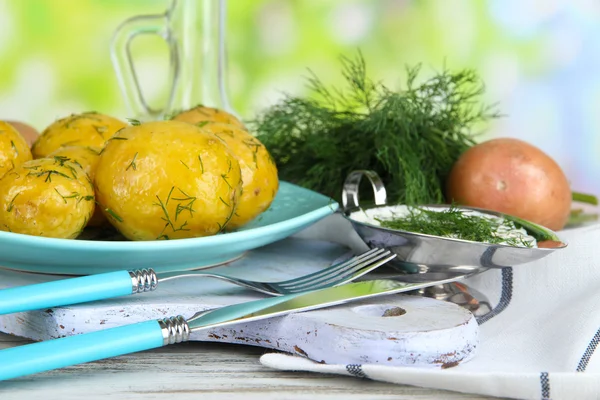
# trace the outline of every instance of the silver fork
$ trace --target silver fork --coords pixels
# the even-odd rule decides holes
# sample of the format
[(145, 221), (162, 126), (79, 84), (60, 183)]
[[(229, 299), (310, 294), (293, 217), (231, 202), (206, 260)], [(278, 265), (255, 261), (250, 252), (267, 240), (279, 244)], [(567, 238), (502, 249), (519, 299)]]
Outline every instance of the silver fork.
[(393, 259), (397, 256), (388, 250), (376, 248), (325, 269), (303, 276), (279, 282), (265, 282), (242, 279), (206, 271), (188, 271), (157, 273), (151, 269), (112, 272), (23, 286), (0, 290), (0, 314), (5, 314), (86, 302), (152, 291), (156, 289), (159, 282), (182, 278), (215, 278), (273, 296), (278, 296), (340, 285), (356, 279)]
[(305, 291), (340, 285), (354, 280), (395, 258), (395, 254), (387, 250), (375, 248), (345, 261), (313, 273), (284, 281), (270, 282), (253, 281), (205, 271), (194, 271), (159, 273), (154, 278), (148, 275), (138, 277), (138, 290), (143, 291), (154, 290), (159, 281), (163, 282), (169, 280), (187, 277), (212, 277), (263, 293), (274, 296), (299, 293)]

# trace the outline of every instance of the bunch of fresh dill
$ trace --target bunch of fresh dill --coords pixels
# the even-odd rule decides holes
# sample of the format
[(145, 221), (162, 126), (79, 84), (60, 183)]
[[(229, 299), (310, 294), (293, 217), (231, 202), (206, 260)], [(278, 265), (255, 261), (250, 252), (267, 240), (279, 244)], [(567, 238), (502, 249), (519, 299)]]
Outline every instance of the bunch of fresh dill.
[(381, 226), (386, 228), (405, 231), (479, 242), (497, 244), (502, 243), (514, 246), (533, 247), (533, 243), (523, 235), (517, 234), (502, 236), (500, 233), (519, 229), (513, 221), (502, 218), (484, 217), (467, 213), (463, 210), (453, 207), (439, 211), (418, 207), (409, 207), (407, 215), (401, 217), (389, 219), (377, 219)]
[(353, 59), (342, 57), (342, 73), (348, 86), (343, 90), (329, 88), (313, 74), (308, 80), (311, 95), (306, 97), (287, 96), (279, 103), (271, 107), (250, 122), (250, 126), (272, 155), (279, 169), (280, 178), (322, 193), (339, 200), (345, 177), (355, 169), (370, 169), (378, 173), (386, 185), (389, 202), (409, 204), (444, 203), (444, 182), (452, 166), (463, 151), (474, 144), (471, 132), (474, 124), (496, 116), (489, 108), (479, 105), (477, 99), (483, 92), (483, 86), (474, 70), (465, 70), (453, 73), (445, 70), (422, 83), (417, 83), (420, 67), (407, 68), (407, 85), (402, 91), (394, 91), (368, 78), (364, 59), (360, 53)]

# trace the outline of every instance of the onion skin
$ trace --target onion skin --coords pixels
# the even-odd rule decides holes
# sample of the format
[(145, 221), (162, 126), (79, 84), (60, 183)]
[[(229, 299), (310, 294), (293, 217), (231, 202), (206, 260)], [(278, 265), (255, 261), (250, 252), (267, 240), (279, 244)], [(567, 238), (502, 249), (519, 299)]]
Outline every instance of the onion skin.
[(499, 138), (490, 140), (474, 146), (464, 152), (454, 165), (447, 180), (446, 200), (462, 205), (476, 207), (509, 214), (541, 225), (555, 231), (561, 230), (566, 224), (570, 215), (572, 196), (568, 180), (561, 168), (554, 160), (538, 148), (522, 140), (510, 138)]

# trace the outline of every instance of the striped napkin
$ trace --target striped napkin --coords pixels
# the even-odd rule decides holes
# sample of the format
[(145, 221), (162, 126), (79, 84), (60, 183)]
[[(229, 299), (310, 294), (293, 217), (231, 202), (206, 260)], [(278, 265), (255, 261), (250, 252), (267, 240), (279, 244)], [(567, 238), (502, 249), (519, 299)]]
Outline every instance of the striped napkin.
[[(278, 353), (264, 354), (260, 360), (263, 365), (276, 369), (292, 371), (307, 371), (355, 376), (360, 378), (460, 392), (519, 399), (600, 399), (600, 350), (596, 351), (600, 341), (600, 259), (597, 255), (600, 248), (600, 223), (580, 228), (561, 231), (559, 236), (568, 243), (568, 247), (536, 262), (499, 270), (490, 270), (464, 281), (467, 285), (488, 296), (492, 311), (478, 317), (481, 342), (474, 359), (449, 369), (402, 367), (393, 367), (374, 364), (333, 365), (317, 363), (302, 357)], [(313, 237), (330, 238), (334, 237), (360, 252), (364, 245), (339, 216), (333, 216), (303, 234)]]

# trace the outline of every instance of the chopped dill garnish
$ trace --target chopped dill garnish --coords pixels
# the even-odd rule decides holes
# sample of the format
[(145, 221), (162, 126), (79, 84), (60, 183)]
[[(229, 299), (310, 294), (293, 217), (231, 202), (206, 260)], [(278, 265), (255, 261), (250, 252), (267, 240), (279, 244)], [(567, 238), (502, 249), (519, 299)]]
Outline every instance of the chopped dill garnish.
[(228, 207), (230, 207), (230, 203), (229, 205), (221, 196), (219, 198), (222, 203)]
[(16, 198), (21, 194), (19, 193), (17, 193), (12, 199), (9, 204), (7, 210), (7, 212), (11, 212), (13, 210), (14, 206), (14, 202)]
[(198, 155), (198, 159), (200, 163), (201, 169), (201, 173), (204, 173), (204, 165), (202, 159), (200, 155)]
[(123, 222), (123, 219), (111, 209), (106, 207), (105, 212), (108, 214), (118, 222)]
[(223, 224), (217, 223), (219, 227), (219, 233), (222, 232), (234, 215), (235, 213), (235, 208), (232, 208), (230, 213)]
[(175, 188), (173, 185), (169, 192), (167, 197), (167, 201), (166, 199), (165, 205), (168, 205), (171, 198), (171, 196)]
[(108, 129), (108, 128), (109, 127), (105, 126), (92, 125), (92, 126), (98, 134), (102, 136)]
[(67, 200), (70, 199), (77, 199), (76, 204), (78, 204), (82, 201), (87, 201), (94, 200), (94, 196), (92, 195), (82, 196), (80, 193), (76, 192), (70, 192), (72, 193), (68, 195), (64, 195), (56, 188), (54, 188), (55, 192), (62, 198), (65, 204), (67, 204)]
[(232, 187), (230, 183), (228, 182), (228, 178), (227, 174), (221, 174), (222, 179), (224, 180), (230, 190), (232, 189)]
[(93, 148), (89, 146), (85, 146), (85, 149), (96, 155), (100, 155), (100, 151), (96, 150)]
[(56, 175), (61, 176), (68, 179), (77, 179), (69, 176), (61, 172), (54, 170), (45, 170), (47, 171), (34, 172), (30, 172), (26, 175), (29, 176), (41, 177), (45, 175), (46, 175), (45, 182), (52, 182), (52, 174)]
[(190, 196), (179, 188), (176, 189), (185, 197), (171, 197), (175, 187), (172, 187), (169, 192), (165, 202), (162, 201), (160, 197), (156, 195), (158, 202), (152, 204), (161, 208), (164, 216), (160, 218), (166, 223), (156, 239), (169, 239), (168, 235), (165, 234), (165, 231), (169, 226), (173, 232), (182, 231), (188, 231), (191, 229), (187, 228), (188, 222), (186, 219), (178, 228), (174, 223), (167, 209), (168, 204), (170, 200), (177, 201), (179, 202), (176, 207), (174, 220), (176, 221), (182, 211), (188, 210), (192, 218), (194, 211), (193, 207), (196, 197)]
[(54, 188), (55, 192), (62, 198), (65, 204), (67, 204), (67, 200), (65, 196), (61, 194), (57, 188)]
[(228, 175), (232, 168), (232, 164), (231, 159), (228, 159), (228, 169), (227, 173), (221, 174), (222, 179), (224, 180), (230, 190), (233, 189), (233, 188), (229, 182), (228, 180), (229, 176)]
[(71, 158), (64, 156), (54, 156), (53, 158), (55, 162), (56, 164), (57, 162), (60, 166), (64, 166), (64, 163), (71, 160), (69, 159)]
[(438, 236), (492, 244), (507, 244), (512, 246), (533, 247), (533, 243), (523, 234), (505, 235), (501, 234), (519, 229), (513, 221), (498, 217), (486, 217), (470, 214), (453, 206), (449, 208), (439, 211), (418, 207), (408, 207), (407, 215), (390, 219), (376, 219), (382, 227), (392, 229)]
[(189, 211), (191, 217), (193, 217), (194, 210), (193, 206), (197, 198), (189, 195), (183, 191), (179, 188), (177, 188), (179, 192), (184, 196), (182, 197), (173, 197), (172, 200), (180, 202), (176, 207), (175, 220), (177, 220), (180, 213), (185, 210)]
[(182, 109), (175, 109), (168, 113), (167, 113), (163, 116), (163, 120), (173, 120), (176, 116), (182, 112)]
[(130, 169), (131, 167), (135, 172), (137, 169), (136, 161), (138, 154), (138, 152), (136, 152), (132, 160), (126, 169), (126, 171)]
[(127, 118), (127, 120), (130, 124), (130, 125), (134, 126), (138, 126), (142, 124), (141, 123), (139, 120), (131, 118)]
[(367, 169), (377, 172), (388, 189), (388, 201), (392, 204), (433, 204), (444, 203), (444, 184), (452, 166), (461, 154), (475, 143), (471, 133), (477, 124), (498, 116), (489, 107), (478, 105), (478, 99), (483, 93), (484, 86), (476, 73), (469, 69), (454, 72), (444, 69), (423, 81), (419, 79), (420, 65), (407, 69), (407, 78), (403, 90), (392, 90), (380, 82), (368, 78), (364, 59), (360, 53), (353, 59), (342, 57), (342, 74), (346, 82), (345, 88), (329, 87), (312, 73), (308, 80), (309, 96), (299, 97), (288, 95), (250, 122), (250, 126), (275, 160), (280, 178), (340, 200), (344, 180), (351, 171)]

